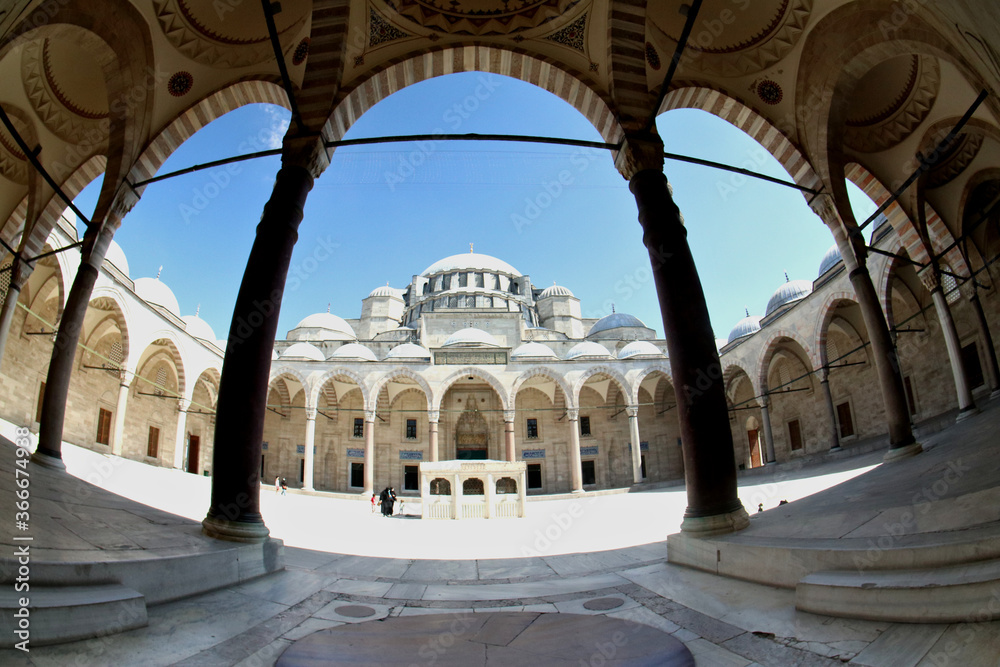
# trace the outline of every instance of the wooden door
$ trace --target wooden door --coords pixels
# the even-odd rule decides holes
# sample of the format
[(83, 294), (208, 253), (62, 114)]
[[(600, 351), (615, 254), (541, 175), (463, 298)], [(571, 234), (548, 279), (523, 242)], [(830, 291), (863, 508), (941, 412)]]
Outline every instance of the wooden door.
[(758, 442), (759, 438), (759, 431), (753, 430), (747, 431), (750, 453), (750, 468), (761, 467), (761, 459), (760, 450)]
[(190, 435), (189, 437), (187, 472), (195, 474), (199, 474), (200, 450), (200, 436)]

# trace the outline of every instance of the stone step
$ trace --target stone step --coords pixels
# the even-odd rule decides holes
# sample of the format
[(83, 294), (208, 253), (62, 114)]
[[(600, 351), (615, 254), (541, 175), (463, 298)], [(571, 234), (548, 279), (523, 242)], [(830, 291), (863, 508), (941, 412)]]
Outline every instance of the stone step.
[[(10, 648), (27, 639), (27, 647), (86, 639), (108, 635), (146, 626), (148, 621), (144, 596), (137, 591), (118, 584), (75, 586), (43, 587), (32, 584), (27, 592), (16, 592), (13, 585), (4, 585), (0, 592), (0, 646)], [(22, 609), (20, 598), (27, 598), (28, 604)], [(17, 631), (26, 629), (28, 634), (17, 635)]]
[(1000, 558), (932, 569), (869, 571), (835, 571), (815, 572), (803, 578), (796, 587), (796, 608), (803, 611), (834, 616), (881, 621), (932, 623), (982, 622), (1000, 618)]

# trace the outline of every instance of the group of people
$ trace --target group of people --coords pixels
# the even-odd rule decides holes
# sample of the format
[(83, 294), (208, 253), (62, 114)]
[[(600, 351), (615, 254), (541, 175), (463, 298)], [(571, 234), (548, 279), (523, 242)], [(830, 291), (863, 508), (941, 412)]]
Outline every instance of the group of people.
[(276, 494), (280, 493), (280, 495), (286, 495), (287, 487), (287, 483), (286, 479), (279, 476), (276, 476), (274, 483), (275, 492)]
[[(397, 499), (393, 486), (389, 486), (384, 489), (378, 494), (373, 493), (371, 499), (371, 510), (374, 514), (377, 500), (380, 507), (381, 513), (384, 517), (389, 517), (393, 515), (394, 511), (394, 505)], [(403, 510), (403, 499), (399, 499), (400, 505), (399, 513), (402, 514)]]

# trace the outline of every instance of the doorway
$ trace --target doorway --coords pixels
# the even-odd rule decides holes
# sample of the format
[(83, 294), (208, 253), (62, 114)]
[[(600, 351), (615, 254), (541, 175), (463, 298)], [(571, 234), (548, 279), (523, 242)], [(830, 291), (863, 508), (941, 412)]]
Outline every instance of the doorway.
[(198, 474), (199, 470), (200, 454), (200, 436), (192, 435), (189, 434), (188, 439), (188, 450), (187, 473)]

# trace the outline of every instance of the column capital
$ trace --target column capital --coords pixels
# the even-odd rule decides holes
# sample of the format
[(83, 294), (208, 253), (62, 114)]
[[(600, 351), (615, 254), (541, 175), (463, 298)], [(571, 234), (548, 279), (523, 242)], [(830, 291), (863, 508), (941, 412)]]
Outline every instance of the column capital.
[(821, 383), (827, 383), (829, 379), (830, 370), (828, 366), (822, 366), (819, 370), (819, 377)]
[(503, 421), (509, 423), (514, 422), (516, 418), (516, 414), (515, 410), (503, 410)]
[(568, 408), (567, 411), (568, 418), (570, 421), (574, 421), (578, 420), (579, 416), (579, 408)]
[(313, 421), (316, 419), (318, 410), (317, 411), (317, 407), (311, 406), (307, 406), (305, 409), (305, 415), (307, 420)]
[(831, 196), (827, 194), (819, 194), (808, 204), (814, 213), (829, 227), (834, 228), (840, 225), (841, 221)]
[(765, 394), (758, 398), (758, 403), (762, 409), (767, 409), (769, 405), (769, 395), (765, 393)]
[(116, 230), (121, 224), (123, 218), (132, 210), (139, 200), (139, 195), (130, 187), (125, 186), (119, 189), (111, 205), (106, 221), (106, 225)]
[(932, 264), (918, 271), (918, 276), (926, 289), (931, 292), (941, 288), (940, 274), (936, 264)]
[(645, 170), (663, 171), (664, 159), (663, 155), (664, 149), (662, 140), (655, 132), (630, 134), (626, 136), (615, 158), (615, 166), (626, 180), (631, 181), (636, 174)]
[(440, 418), (440, 410), (427, 410), (427, 418), (429, 423), (438, 423)]
[(191, 404), (191, 400), (184, 398), (178, 398), (178, 402), (177, 409), (180, 413), (187, 412)]
[(967, 300), (971, 302), (977, 298), (977, 289), (975, 283), (975, 277), (972, 277), (959, 285), (960, 294)]
[(625, 409), (626, 413), (629, 418), (634, 418), (638, 417), (639, 407), (637, 406), (627, 406)]
[(366, 422), (374, 422), (376, 418), (376, 410), (364, 410), (364, 418)]
[(295, 166), (302, 167), (310, 173), (314, 179), (319, 177), (329, 165), (329, 152), (320, 133), (302, 136), (285, 136), (282, 143), (282, 167)]

